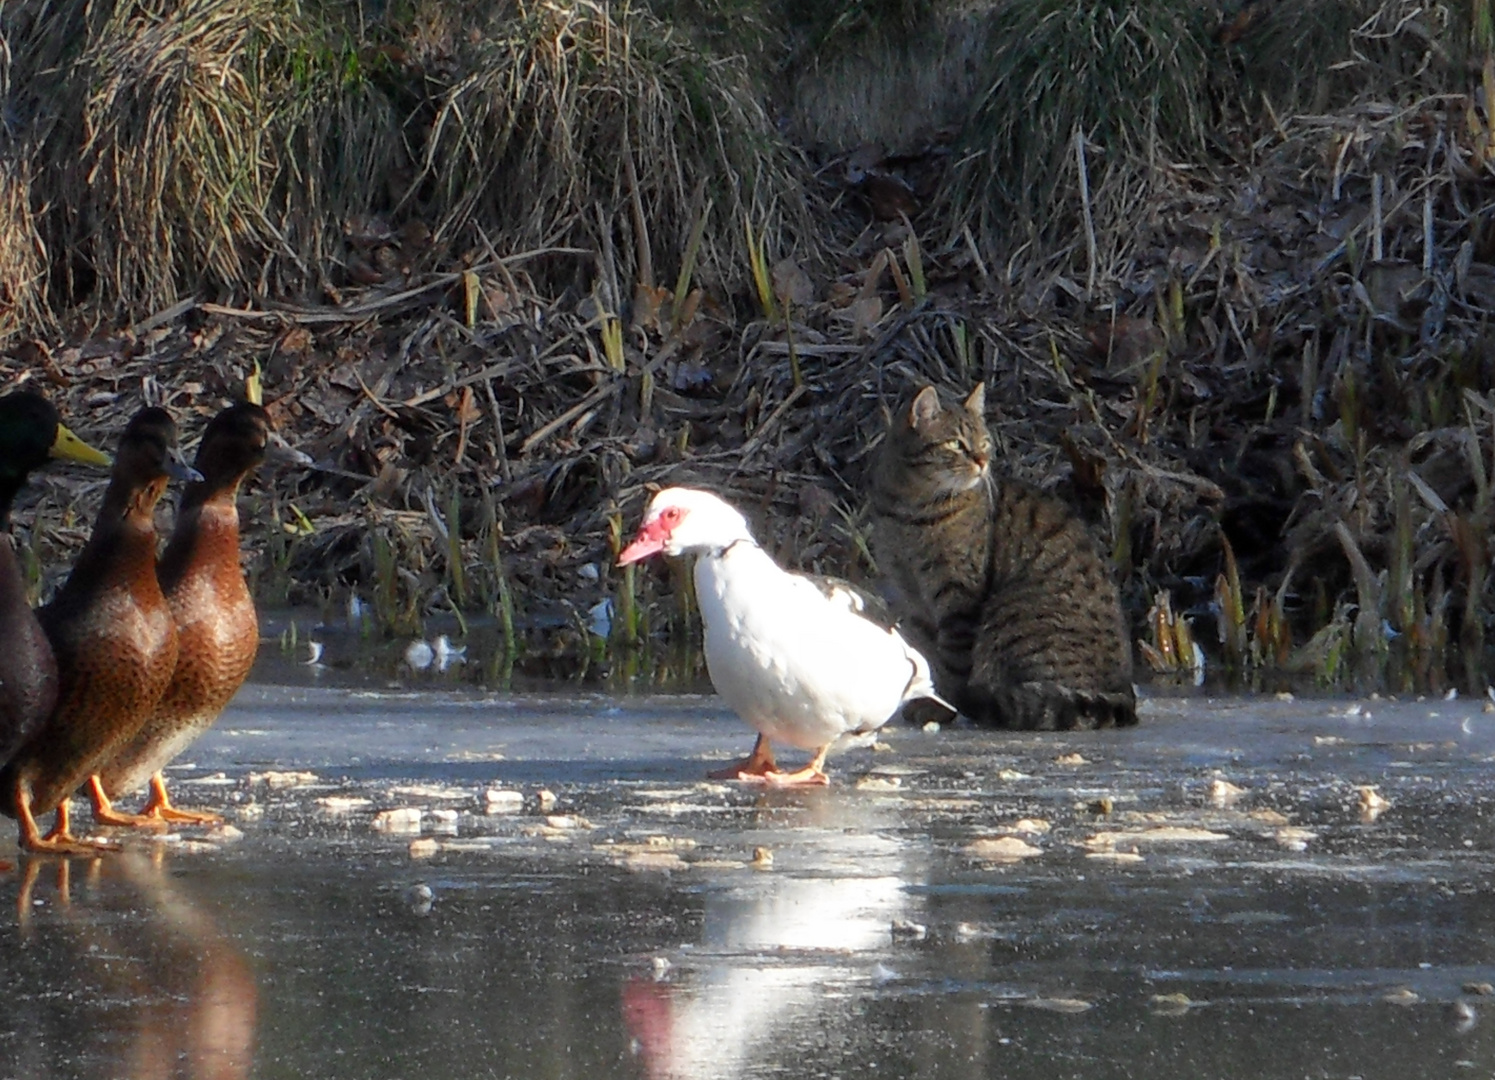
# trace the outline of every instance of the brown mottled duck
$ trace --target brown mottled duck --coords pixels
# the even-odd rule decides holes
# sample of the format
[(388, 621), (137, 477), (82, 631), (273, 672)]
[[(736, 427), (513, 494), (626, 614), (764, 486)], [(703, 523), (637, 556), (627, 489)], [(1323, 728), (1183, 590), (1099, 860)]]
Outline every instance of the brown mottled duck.
[(179, 649), (173, 677), (153, 713), (132, 739), (125, 743), (90, 781), (90, 793), (97, 821), (117, 821), (111, 801), (149, 784), (150, 796), (140, 816), (147, 822), (217, 823), (219, 815), (177, 808), (170, 803), (161, 769), (209, 728), (246, 679), (260, 642), (255, 608), (241, 569), (237, 496), (242, 483), (273, 451), (278, 459), (307, 464), (311, 460), (285, 446), (274, 432), (267, 412), (257, 404), (239, 403), (219, 412), (204, 432), (194, 464), (202, 478), (186, 486), (174, 530), (156, 571), (175, 622)]
[[(19, 819), (21, 848), (38, 853), (95, 854), (101, 845), (76, 839), (69, 830), (68, 800), (78, 787), (136, 733), (154, 710), (174, 673), (178, 647), (175, 624), (156, 575), (155, 507), (171, 476), (191, 480), (199, 475), (178, 460), (176, 426), (164, 409), (146, 408), (133, 417), (122, 436), (102, 506), (89, 539), (62, 588), (37, 614), (52, 646), (58, 669), (58, 703), (50, 718), (16, 751), (0, 774), (0, 790), (6, 794), (3, 809)], [(42, 837), (35, 817), (56, 810), (56, 825)]]

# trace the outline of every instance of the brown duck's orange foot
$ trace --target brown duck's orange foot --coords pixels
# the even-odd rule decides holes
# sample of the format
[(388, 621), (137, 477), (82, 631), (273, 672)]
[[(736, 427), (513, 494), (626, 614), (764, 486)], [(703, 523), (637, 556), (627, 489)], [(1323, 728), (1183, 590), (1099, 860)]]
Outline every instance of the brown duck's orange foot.
[(77, 856), (96, 858), (105, 853), (119, 850), (118, 844), (101, 838), (79, 838), (71, 835), (55, 836), (48, 834), (48, 836), (22, 840), (21, 847), (30, 854)]
[(41, 835), (28, 805), (22, 807), (19, 845), (23, 851), (33, 854), (52, 854), (97, 857), (106, 851), (117, 850), (117, 845), (103, 839), (82, 839), (72, 835), (69, 828), (69, 814), (66, 802), (59, 805), (54, 826), (45, 836)]
[(218, 825), (223, 823), (224, 818), (216, 813), (178, 808), (172, 805), (165, 788), (164, 780), (158, 772), (152, 778), (149, 799), (141, 813), (163, 823), (173, 823), (199, 825)]
[(158, 831), (166, 830), (169, 822), (161, 817), (145, 814), (136, 814), (117, 811), (111, 808), (104, 812), (94, 811), (94, 820), (97, 825), (136, 828)]
[(96, 837), (82, 838), (71, 833), (63, 816), (59, 814), (58, 823), (45, 837), (38, 838), (35, 843), (24, 843), (25, 848), (32, 853), (74, 855), (96, 858), (104, 852), (119, 850), (119, 844), (110, 840)]
[(213, 826), (222, 824), (225, 819), (220, 815), (212, 812), (191, 810), (169, 806), (157, 809), (148, 808), (146, 812), (166, 823)]
[(765, 735), (759, 734), (753, 748), (748, 757), (722, 769), (712, 770), (707, 773), (708, 779), (743, 780), (760, 783), (765, 775), (777, 769), (770, 743)]
[(89, 778), (89, 795), (92, 805), (93, 818), (97, 825), (139, 828), (159, 831), (167, 828), (167, 822), (160, 817), (148, 813), (136, 814), (127, 813), (115, 810), (111, 801), (105, 794), (99, 777), (95, 775)]

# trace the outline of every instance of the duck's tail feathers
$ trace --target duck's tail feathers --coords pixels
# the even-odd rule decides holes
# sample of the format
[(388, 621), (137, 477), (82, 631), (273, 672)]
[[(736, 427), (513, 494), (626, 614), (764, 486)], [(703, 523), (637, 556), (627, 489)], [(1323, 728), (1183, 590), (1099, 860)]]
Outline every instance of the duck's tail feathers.
[(921, 652), (905, 642), (905, 648), (912, 670), (902, 698), (902, 703), (920, 702), (919, 716), (926, 720), (935, 718), (931, 710), (944, 710), (948, 718), (953, 718), (959, 710), (940, 695), (936, 688), (929, 663)]

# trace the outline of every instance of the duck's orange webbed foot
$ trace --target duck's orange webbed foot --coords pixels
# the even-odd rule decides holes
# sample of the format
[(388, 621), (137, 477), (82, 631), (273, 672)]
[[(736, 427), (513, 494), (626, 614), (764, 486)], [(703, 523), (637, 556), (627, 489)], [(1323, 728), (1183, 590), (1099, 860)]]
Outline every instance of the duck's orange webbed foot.
[(95, 823), (102, 826), (115, 826), (163, 830), (167, 827), (166, 821), (159, 817), (146, 814), (131, 814), (115, 810), (112, 803), (103, 790), (100, 778), (97, 774), (89, 776), (88, 789)]
[(808, 767), (788, 773), (776, 772), (765, 774), (762, 779), (765, 784), (774, 787), (792, 787), (829, 786), (829, 777), (822, 771)]
[(103, 839), (84, 839), (76, 837), (71, 834), (59, 835), (49, 834), (44, 837), (39, 835), (34, 838), (22, 837), (21, 847), (30, 854), (39, 855), (56, 855), (98, 858), (104, 853), (118, 850), (117, 845)]
[(819, 749), (809, 763), (801, 769), (791, 772), (770, 771), (763, 776), (763, 781), (771, 787), (829, 786), (829, 778), (823, 770), (824, 761), (828, 753), (829, 745)]
[(142, 811), (142, 815), (164, 823), (175, 823), (197, 825), (221, 825), (224, 820), (222, 816), (211, 812), (182, 809), (171, 805), (162, 774), (158, 772), (151, 777), (149, 798)]
[(767, 737), (760, 733), (754, 746), (748, 757), (722, 769), (712, 770), (707, 773), (708, 779), (731, 780), (742, 780), (752, 782), (764, 782), (764, 777), (777, 769), (771, 746)]
[(117, 850), (117, 845), (105, 840), (87, 840), (76, 837), (70, 831), (70, 817), (68, 803), (64, 801), (58, 805), (54, 827), (43, 837), (31, 811), (30, 799), (17, 792), (15, 802), (20, 828), (19, 845), (23, 851), (34, 854), (76, 855), (98, 858), (104, 851)]

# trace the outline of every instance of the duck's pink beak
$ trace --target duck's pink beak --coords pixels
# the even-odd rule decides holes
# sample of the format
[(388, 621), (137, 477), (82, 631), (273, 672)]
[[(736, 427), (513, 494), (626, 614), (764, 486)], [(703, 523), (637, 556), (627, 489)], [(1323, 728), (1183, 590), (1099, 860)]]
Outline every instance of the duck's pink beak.
[(643, 523), (632, 542), (620, 553), (617, 565), (624, 566), (637, 562), (662, 551), (669, 537), (670, 527), (660, 516)]

